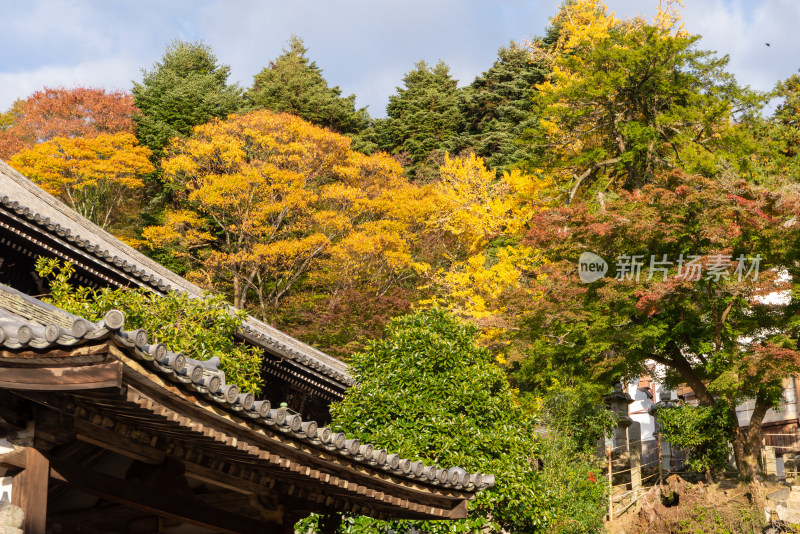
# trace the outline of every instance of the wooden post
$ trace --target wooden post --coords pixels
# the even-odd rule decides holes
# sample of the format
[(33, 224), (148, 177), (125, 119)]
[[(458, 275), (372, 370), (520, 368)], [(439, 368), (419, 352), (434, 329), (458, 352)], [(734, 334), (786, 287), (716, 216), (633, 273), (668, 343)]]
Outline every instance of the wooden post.
[(663, 475), (662, 452), (662, 441), (661, 432), (658, 432), (657, 437), (658, 462), (658, 468), (659, 472), (658, 481), (659, 486), (662, 486), (663, 482)]
[(641, 471), (642, 457), (642, 448), (640, 423), (634, 421), (628, 429), (628, 438), (631, 476), (631, 488), (635, 500), (638, 495), (642, 485), (642, 475)]
[(613, 490), (612, 467), (612, 451), (610, 448), (608, 451), (608, 470), (609, 492), (609, 521), (613, 521)]
[(50, 468), (48, 459), (33, 447), (27, 447), (26, 468), (12, 479), (12, 503), (22, 509), (25, 515), (23, 530), (25, 534), (45, 534), (48, 486)]

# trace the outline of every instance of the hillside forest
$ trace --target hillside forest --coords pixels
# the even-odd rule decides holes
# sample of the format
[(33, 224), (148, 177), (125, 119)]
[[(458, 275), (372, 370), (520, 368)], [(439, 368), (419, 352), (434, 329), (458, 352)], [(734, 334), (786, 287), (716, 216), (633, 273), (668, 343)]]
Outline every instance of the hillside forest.
[[(729, 60), (703, 48), (702, 38), (682, 29), (677, 2), (664, 2), (653, 20), (616, 18), (599, 0), (565, 0), (538, 38), (505, 46), (481, 75), (460, 85), (445, 63), (411, 65), (378, 119), (328, 83), (299, 36), (292, 36), (282, 54), (268, 62), (247, 88), (229, 82), (229, 67), (206, 44), (176, 40), (127, 92), (90, 88), (42, 88), (0, 114), (0, 158), (89, 219), (191, 281), (295, 337), (350, 363), (358, 384), (333, 414), (341, 428), (407, 455), (498, 473), (497, 489), (476, 501), (477, 518), (460, 530), (587, 532), (600, 528), (605, 490), (591, 452), (611, 423), (593, 408), (615, 381), (653, 373), (657, 363), (666, 383), (690, 385), (703, 405), (728, 422), (740, 401), (755, 398), (754, 423), (780, 401), (782, 378), (800, 371), (798, 296), (800, 249), (800, 74), (792, 75), (765, 94), (740, 85), (726, 68)], [(413, 426), (397, 427), (393, 396), (419, 403), (407, 424), (432, 416), (480, 427), (480, 435), (458, 444), (450, 433), (411, 438)], [(759, 473), (760, 426), (714, 425), (745, 478)], [(585, 284), (579, 276), (579, 257), (589, 251), (608, 262), (607, 276)], [(423, 374), (428, 397), (408, 392), (418, 380), (384, 382), (411, 369)], [(351, 532), (378, 532), (391, 527), (352, 520)], [(546, 457), (544, 473), (529, 468), (533, 448)], [(542, 445), (536, 426), (562, 437)], [(721, 469), (720, 460), (708, 460), (702, 470)], [(777, 292), (787, 296), (778, 303), (764, 296)], [(480, 417), (462, 407), (484, 406)], [(482, 395), (463, 398), (465, 388)]]

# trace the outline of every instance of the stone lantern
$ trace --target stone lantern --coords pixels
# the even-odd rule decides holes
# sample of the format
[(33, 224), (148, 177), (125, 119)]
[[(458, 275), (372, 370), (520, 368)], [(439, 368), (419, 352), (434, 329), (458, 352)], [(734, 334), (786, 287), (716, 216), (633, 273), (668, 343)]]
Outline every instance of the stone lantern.
[(617, 416), (618, 420), (617, 426), (614, 430), (614, 439), (613, 446), (615, 449), (623, 446), (627, 449), (627, 428), (632, 425), (632, 420), (628, 414), (628, 407), (633, 401), (629, 394), (623, 390), (623, 384), (619, 382), (614, 384), (614, 391), (604, 396), (604, 401), (608, 408)]
[(622, 383), (618, 382), (614, 384), (614, 391), (604, 396), (604, 401), (608, 408), (618, 416), (618, 426), (625, 428), (631, 425), (632, 421), (628, 414), (628, 406), (634, 402), (628, 393), (623, 390)]

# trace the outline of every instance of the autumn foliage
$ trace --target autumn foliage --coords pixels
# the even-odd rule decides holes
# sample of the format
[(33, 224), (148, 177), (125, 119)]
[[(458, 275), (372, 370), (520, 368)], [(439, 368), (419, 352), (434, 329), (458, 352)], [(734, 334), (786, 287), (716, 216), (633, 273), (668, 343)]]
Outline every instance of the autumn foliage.
[(5, 160), (24, 149), (32, 148), (35, 144), (51, 140), (56, 137), (68, 138), (81, 137), (92, 137), (100, 134), (133, 133), (133, 123), (132, 116), (135, 108), (130, 94), (120, 91), (108, 92), (102, 89), (79, 87), (74, 89), (48, 88), (35, 92), (26, 99), (19, 101), (4, 115), (0, 131), (0, 158)]
[(93, 222), (104, 228), (119, 220), (125, 208), (137, 207), (141, 189), (144, 185), (142, 176), (155, 170), (149, 160), (150, 152), (147, 148), (138, 146), (133, 134), (119, 133), (115, 134), (100, 134), (94, 137), (81, 137), (71, 138), (57, 137), (20, 152), (11, 158), (10, 164), (50, 193), (59, 197), (76, 211)]
[[(298, 37), (245, 88), (227, 82), (230, 71), (205, 44), (176, 41), (133, 89), (138, 111), (127, 93), (87, 89), (44, 89), (0, 114), (0, 157), (99, 225), (137, 235), (144, 252), (205, 288), (221, 293), (238, 307), (331, 354), (346, 358), (383, 334), (385, 324), (401, 314), (439, 307), (480, 327), (480, 341), (521, 390), (541, 398), (581, 381), (599, 390), (662, 365), (667, 385), (688, 384), (707, 407), (722, 399), (729, 409), (745, 399), (755, 399), (754, 422), (779, 401), (781, 378), (798, 370), (797, 269), (800, 247), (796, 234), (800, 164), (800, 77), (792, 75), (767, 96), (738, 85), (727, 69), (727, 58), (699, 48), (700, 37), (683, 31), (676, 1), (662, 1), (654, 19), (615, 17), (600, 0), (568, 0), (561, 4), (542, 37), (500, 49), (496, 63), (470, 85), (460, 88), (446, 64), (416, 64), (390, 99), (385, 119), (373, 119), (325, 80)], [(723, 277), (689, 281), (674, 276), (687, 257), (703, 269), (733, 269), (761, 254), (761, 278), (742, 281)], [(652, 255), (662, 261), (664, 277), (631, 276), (614, 278), (617, 258)], [(584, 251), (599, 254), (611, 263), (611, 275), (587, 285), (576, 277), (577, 260)], [(746, 473), (754, 470), (758, 433), (730, 428), (738, 460)], [(759, 113), (769, 96), (779, 99), (771, 118)], [(763, 298), (779, 291), (786, 298), (780, 306), (765, 304)]]
[[(796, 239), (793, 227), (798, 207), (796, 195), (776, 192), (742, 180), (730, 181), (672, 173), (658, 176), (655, 182), (631, 193), (624, 193), (597, 212), (584, 204), (542, 212), (533, 219), (526, 243), (546, 251), (549, 263), (536, 270), (544, 298), (521, 302), (524, 335), (529, 336), (531, 356), (520, 363), (516, 377), (529, 388), (547, 387), (549, 381), (582, 379), (606, 383), (616, 378), (651, 373), (654, 362), (664, 367), (668, 386), (689, 385), (702, 405), (711, 406), (723, 398), (735, 421), (735, 407), (745, 399), (756, 399), (749, 429), (730, 428), (728, 437), (734, 446), (738, 466), (745, 473), (754, 473), (760, 445), (760, 422), (768, 409), (780, 401), (782, 378), (800, 371), (800, 351), (795, 340), (796, 320), (792, 295)], [(587, 252), (598, 254), (610, 265), (607, 276), (591, 283), (583, 283), (578, 276), (580, 254)]]

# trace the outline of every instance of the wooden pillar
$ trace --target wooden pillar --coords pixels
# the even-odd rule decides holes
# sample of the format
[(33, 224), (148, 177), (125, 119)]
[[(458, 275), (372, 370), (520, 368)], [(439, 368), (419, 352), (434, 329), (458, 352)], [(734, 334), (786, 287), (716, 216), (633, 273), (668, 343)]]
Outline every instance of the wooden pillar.
[(609, 510), (608, 517), (609, 521), (613, 521), (613, 483), (612, 460), (612, 452), (609, 448), (607, 457), (608, 465), (608, 473), (609, 495)]
[[(636, 499), (641, 491), (642, 483), (641, 463), (642, 453), (641, 431), (639, 422), (633, 422), (628, 429), (628, 441), (630, 456), (631, 482), (631, 486), (633, 493), (633, 498)], [(638, 510), (639, 504), (636, 505)]]
[(49, 474), (50, 468), (48, 459), (34, 447), (27, 447), (26, 468), (14, 477), (12, 481), (12, 504), (21, 508), (25, 515), (23, 530), (25, 534), (45, 534)]

